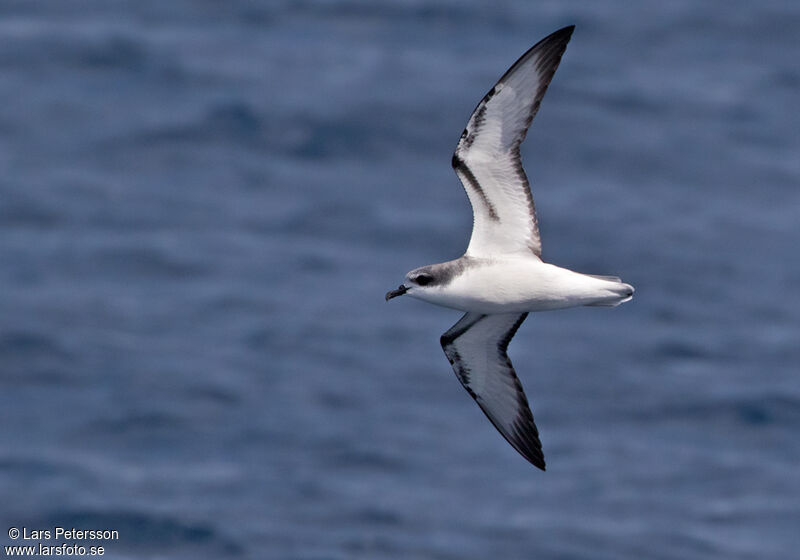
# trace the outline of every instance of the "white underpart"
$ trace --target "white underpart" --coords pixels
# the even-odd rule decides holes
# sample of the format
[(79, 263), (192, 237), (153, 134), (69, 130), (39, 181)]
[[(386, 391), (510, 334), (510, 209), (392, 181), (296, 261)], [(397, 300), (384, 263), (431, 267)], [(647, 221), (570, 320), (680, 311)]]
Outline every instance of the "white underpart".
[(470, 260), (469, 265), (446, 286), (421, 289), (413, 288), (408, 292), (410, 296), (443, 306), (465, 311), (487, 314), (543, 311), (589, 305), (616, 305), (630, 299), (633, 289), (630, 285), (618, 281), (578, 273), (543, 262), (533, 256), (511, 257), (484, 261)]

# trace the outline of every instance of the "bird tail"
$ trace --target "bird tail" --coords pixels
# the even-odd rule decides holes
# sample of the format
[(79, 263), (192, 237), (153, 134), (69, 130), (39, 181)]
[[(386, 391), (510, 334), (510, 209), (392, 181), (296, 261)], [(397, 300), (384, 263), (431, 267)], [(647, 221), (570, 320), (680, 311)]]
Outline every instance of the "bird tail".
[(609, 295), (593, 303), (587, 304), (587, 306), (610, 307), (615, 307), (622, 303), (631, 300), (634, 292), (633, 286), (623, 282), (620, 278), (615, 276), (589, 275), (600, 280), (605, 281), (609, 283), (608, 289)]

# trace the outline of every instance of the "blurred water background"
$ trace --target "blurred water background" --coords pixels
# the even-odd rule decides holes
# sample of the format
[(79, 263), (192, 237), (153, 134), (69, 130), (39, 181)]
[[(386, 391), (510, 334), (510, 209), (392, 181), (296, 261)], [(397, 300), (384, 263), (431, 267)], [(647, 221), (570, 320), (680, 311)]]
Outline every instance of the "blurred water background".
[[(800, 4), (791, 1), (675, 2), (338, 0), (265, 2), (99, 1), (2, 3), (0, 22), (0, 544), (8, 545), (7, 527), (116, 529), (121, 539), (105, 543), (108, 558), (391, 559), (788, 559), (800, 555), (800, 257), (800, 95)], [(509, 347), (542, 434), (549, 472), (531, 468), (499, 435), (455, 379), (437, 339), (461, 314), (407, 299), (382, 301), (412, 267), (457, 257), (464, 250), (472, 223), (469, 205), (448, 160), (473, 106), (513, 61), (541, 37), (572, 22), (578, 27), (522, 151), (540, 214), (545, 259), (579, 271), (619, 275), (638, 288), (634, 300), (616, 309), (580, 309), (532, 315)]]

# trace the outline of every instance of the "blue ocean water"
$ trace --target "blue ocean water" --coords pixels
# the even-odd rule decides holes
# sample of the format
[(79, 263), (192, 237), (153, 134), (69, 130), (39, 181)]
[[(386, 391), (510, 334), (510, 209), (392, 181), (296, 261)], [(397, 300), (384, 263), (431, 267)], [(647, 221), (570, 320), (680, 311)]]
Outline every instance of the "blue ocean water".
[[(0, 545), (25, 544), (6, 537), (7, 527), (115, 529), (121, 539), (104, 543), (111, 558), (504, 559), (775, 559), (795, 558), (800, 548), (800, 259), (798, 255), (800, 207), (800, 4), (788, 1), (706, 3), (359, 0), (248, 2), (97, 2), (4, 2), (0, 10), (0, 477)], [(448, 161), (473, 106), (512, 62), (539, 38), (573, 22), (577, 30), (522, 150), (540, 216), (545, 259), (578, 271), (619, 275), (638, 288), (634, 300), (616, 309), (580, 309), (531, 315), (509, 347), (541, 431), (549, 472), (534, 470), (504, 441), (457, 382), (437, 341), (460, 314), (411, 300), (382, 300), (410, 268), (460, 256), (472, 227), (468, 202)]]

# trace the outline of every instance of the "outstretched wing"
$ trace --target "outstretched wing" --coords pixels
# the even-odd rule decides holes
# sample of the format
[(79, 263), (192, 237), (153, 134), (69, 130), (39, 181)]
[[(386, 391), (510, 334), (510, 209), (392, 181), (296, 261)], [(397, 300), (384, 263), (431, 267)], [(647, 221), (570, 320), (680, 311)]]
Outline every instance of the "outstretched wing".
[(530, 462), (545, 471), (545, 463), (541, 443), (527, 399), (506, 352), (508, 344), (528, 314), (519, 313), (485, 315), (468, 312), (450, 329), (441, 336), (441, 344), (459, 380), (493, 424), (513, 447)]
[(476, 107), (460, 139), (452, 159), (452, 164), (466, 191), (472, 205), (474, 221), (472, 234), (466, 254), (479, 257), (508, 253), (531, 251), (541, 258), (541, 245), (534, 205), (527, 178), (521, 164), (519, 148), (536, 113), (570, 39), (574, 26), (569, 26), (557, 31), (540, 41), (524, 54), (500, 79)]

